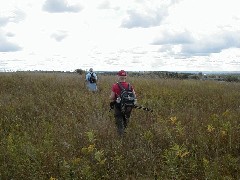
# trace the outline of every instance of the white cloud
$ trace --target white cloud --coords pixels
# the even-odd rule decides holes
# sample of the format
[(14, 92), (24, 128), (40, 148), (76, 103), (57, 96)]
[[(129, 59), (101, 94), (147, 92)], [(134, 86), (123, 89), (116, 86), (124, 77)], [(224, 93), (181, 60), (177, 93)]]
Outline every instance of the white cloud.
[(7, 13), (5, 14), (4, 10), (3, 13), (0, 13), (0, 27), (2, 26), (6, 26), (7, 24), (11, 22), (16, 23), (17, 23), (24, 20), (26, 16), (24, 12), (21, 10), (15, 8), (13, 9), (12, 9), (10, 13)]
[(239, 31), (235, 32), (222, 32), (219, 34), (209, 34), (209, 35), (202, 38), (203, 39), (195, 40), (195, 42), (189, 44), (185, 44), (182, 46), (182, 50), (181, 53), (186, 54), (190, 54), (193, 56), (198, 55), (202, 56), (201, 55), (205, 56), (214, 53), (219, 53), (225, 49), (234, 48), (240, 48), (240, 35)]
[(74, 13), (78, 12), (82, 10), (82, 7), (81, 6), (77, 4), (78, 5), (74, 4), (76, 5), (70, 5), (67, 0), (46, 0), (43, 6), (43, 10), (44, 10), (51, 13), (55, 13), (70, 12)]
[[(220, 53), (222, 50), (231, 48), (236, 47), (236, 48), (240, 48), (240, 32), (238, 31), (226, 31), (222, 30), (219, 32), (212, 33), (206, 34), (201, 34), (201, 33), (193, 35), (190, 31), (176, 32), (178, 31), (165, 31), (167, 30), (160, 32), (161, 36), (156, 38), (155, 39), (152, 44), (155, 45), (161, 45), (160, 51), (163, 52), (168, 52), (170, 56), (171, 55), (175, 57), (178, 56), (184, 56), (188, 57), (197, 56), (207, 56), (213, 53)], [(177, 48), (175, 47), (179, 47), (179, 51), (174, 51), (173, 48)]]
[(237, 0), (221, 1), (214, 0), (210, 1), (206, 0), (199, 1), (185, 0), (166, 0), (162, 1), (156, 0), (129, 0), (127, 4), (121, 0), (101, 0), (97, 1), (93, 0), (84, 1), (72, 0), (27, 0), (20, 2), (14, 0), (0, 1), (0, 6), (5, 8), (0, 13), (0, 57), (2, 69), (15, 69), (14, 62), (16, 62), (18, 67), (26, 70), (36, 68), (63, 70), (73, 70), (81, 67), (88, 69), (91, 65), (96, 70), (107, 69), (116, 70), (120, 69), (137, 70), (175, 70), (179, 69), (183, 70), (202, 69), (211, 70), (222, 69), (224, 64), (229, 70), (240, 69), (240, 57), (236, 50), (240, 50), (239, 34), (240, 30), (240, 13)]
[(170, 7), (174, 5), (174, 4), (179, 1), (158, 1), (152, 0), (154, 1), (138, 1), (128, 7), (127, 6), (126, 14), (125, 18), (122, 20), (121, 27), (128, 28), (137, 28), (139, 27), (143, 28), (147, 28), (155, 26), (158, 26), (162, 24), (167, 16), (168, 16), (168, 11)]
[(54, 33), (50, 36), (53, 38), (57, 41), (59, 42), (66, 38), (67, 37), (67, 33), (64, 31), (58, 31)]
[(182, 32), (168, 31), (164, 31), (161, 33), (161, 37), (157, 37), (153, 42), (152, 44), (158, 45), (171, 44), (188, 44), (194, 41), (194, 37), (192, 36), (191, 32), (185, 30)]
[(98, 5), (98, 8), (101, 9), (110, 9), (111, 7), (110, 2), (107, 0), (104, 1)]
[(20, 51), (22, 48), (18, 45), (9, 41), (9, 40), (4, 37), (6, 36), (2, 36), (0, 32), (0, 52), (9, 52)]
[(8, 17), (0, 17), (0, 27), (3, 26), (4, 26), (8, 23), (10, 18)]
[(139, 27), (146, 28), (154, 26), (156, 26), (160, 25), (164, 18), (167, 14), (168, 13), (164, 10), (166, 9), (157, 9), (156, 11), (144, 12), (140, 12), (136, 10), (128, 10), (127, 13), (127, 18), (123, 19), (121, 26), (121, 27), (128, 28), (134, 28)]

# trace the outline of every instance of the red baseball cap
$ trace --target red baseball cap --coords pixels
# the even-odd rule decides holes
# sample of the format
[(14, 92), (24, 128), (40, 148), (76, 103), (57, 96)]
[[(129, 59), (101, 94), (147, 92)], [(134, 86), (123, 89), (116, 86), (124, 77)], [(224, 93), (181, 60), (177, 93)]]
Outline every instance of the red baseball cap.
[(124, 70), (120, 70), (117, 75), (120, 76), (127, 76), (127, 74)]

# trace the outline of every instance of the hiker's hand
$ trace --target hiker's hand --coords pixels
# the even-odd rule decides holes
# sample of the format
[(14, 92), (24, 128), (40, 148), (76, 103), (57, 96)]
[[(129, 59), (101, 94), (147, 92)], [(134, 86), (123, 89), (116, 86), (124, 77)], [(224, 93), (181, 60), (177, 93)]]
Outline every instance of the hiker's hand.
[(115, 101), (111, 102), (110, 103), (110, 108), (113, 109), (114, 109)]
[(137, 105), (137, 99), (134, 99), (134, 105)]

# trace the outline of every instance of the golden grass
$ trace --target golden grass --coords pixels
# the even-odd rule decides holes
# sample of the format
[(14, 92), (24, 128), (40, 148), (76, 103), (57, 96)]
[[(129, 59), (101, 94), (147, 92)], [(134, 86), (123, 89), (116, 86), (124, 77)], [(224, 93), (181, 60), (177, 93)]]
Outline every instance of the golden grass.
[(95, 93), (88, 92), (84, 86), (84, 77), (76, 74), (58, 73), (42, 73), (25, 72), (21, 73), (0, 73), (0, 82), (0, 179), (240, 179), (240, 92), (240, 83), (224, 83), (192, 80), (152, 79), (145, 77), (129, 77), (129, 81), (133, 84), (138, 96), (138, 103), (155, 111), (152, 113), (137, 109), (133, 111), (127, 131), (126, 136), (122, 139), (117, 136), (113, 114), (109, 110), (109, 97), (111, 86), (116, 80), (114, 76), (99, 76), (99, 92)]

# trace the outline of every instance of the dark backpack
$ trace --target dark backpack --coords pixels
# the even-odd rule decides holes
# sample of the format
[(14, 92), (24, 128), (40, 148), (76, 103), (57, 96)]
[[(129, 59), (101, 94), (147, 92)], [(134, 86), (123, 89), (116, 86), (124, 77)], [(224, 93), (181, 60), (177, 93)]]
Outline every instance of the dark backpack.
[(122, 83), (118, 83), (117, 81), (117, 83), (121, 90), (120, 97), (119, 95), (120, 99), (120, 102), (121, 110), (124, 114), (127, 111), (131, 110), (134, 107), (135, 103), (135, 96), (131, 88), (130, 84), (128, 84), (128, 88), (126, 89), (120, 84)]
[(89, 82), (92, 83), (96, 83), (96, 79), (93, 73), (90, 73), (91, 77), (90, 75)]

